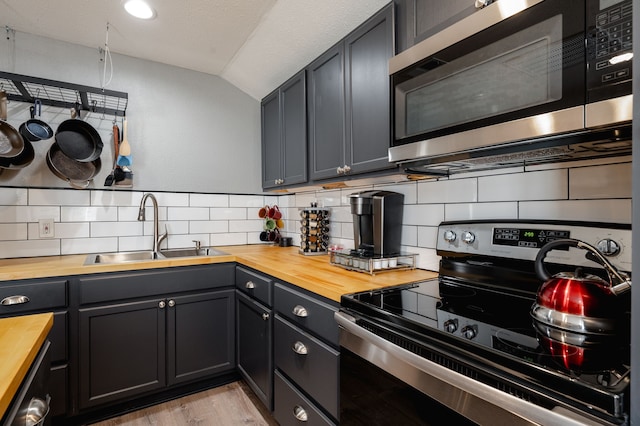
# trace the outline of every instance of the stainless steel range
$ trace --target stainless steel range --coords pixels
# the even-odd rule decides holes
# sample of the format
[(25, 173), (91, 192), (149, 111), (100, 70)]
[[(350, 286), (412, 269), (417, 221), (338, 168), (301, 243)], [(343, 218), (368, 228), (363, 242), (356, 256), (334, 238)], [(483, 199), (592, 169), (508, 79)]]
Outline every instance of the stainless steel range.
[[(616, 324), (606, 333), (600, 329), (579, 330), (575, 333), (538, 323), (531, 315), (543, 282), (535, 273), (536, 257), (544, 245), (557, 240), (582, 241), (597, 249), (630, 283), (631, 261), (631, 230), (629, 225), (576, 222), (520, 221), (476, 221), (472, 222), (445, 222), (439, 225), (437, 251), (441, 257), (439, 278), (432, 281), (343, 296), (341, 311), (335, 315), (341, 330), (341, 424), (394, 424), (390, 419), (402, 420), (402, 424), (439, 424), (443, 422), (469, 420), (481, 424), (628, 424), (630, 359), (630, 290), (615, 296), (616, 319), (597, 319), (596, 323)], [(611, 277), (589, 252), (572, 247), (559, 247), (545, 253), (544, 267), (551, 275), (567, 271), (607, 282)], [(377, 390), (372, 395), (364, 396), (364, 388)], [(363, 370), (365, 362), (373, 370)], [(366, 420), (366, 413), (374, 413)]]

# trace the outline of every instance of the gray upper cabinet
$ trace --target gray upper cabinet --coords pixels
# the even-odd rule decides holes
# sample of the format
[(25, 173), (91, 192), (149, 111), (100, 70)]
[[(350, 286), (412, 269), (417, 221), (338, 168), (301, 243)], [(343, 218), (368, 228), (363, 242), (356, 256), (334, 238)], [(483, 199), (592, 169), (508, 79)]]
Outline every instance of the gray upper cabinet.
[(394, 0), (394, 4), (396, 8), (396, 23), (397, 39), (396, 46), (399, 52), (403, 51), (445, 28), (455, 22), (471, 14), (475, 11), (474, 0), (449, 0), (445, 1), (433, 0)]
[(279, 88), (263, 99), (261, 104), (263, 180), (262, 185), (265, 189), (288, 185), (299, 184), (307, 181), (307, 161), (306, 94), (306, 84), (305, 71), (303, 70), (285, 83)]
[(308, 66), (308, 115), (311, 179), (318, 180), (343, 177), (347, 175), (396, 167), (386, 159), (390, 141), (390, 129), (388, 60), (394, 54), (393, 31), (393, 8), (391, 3)]

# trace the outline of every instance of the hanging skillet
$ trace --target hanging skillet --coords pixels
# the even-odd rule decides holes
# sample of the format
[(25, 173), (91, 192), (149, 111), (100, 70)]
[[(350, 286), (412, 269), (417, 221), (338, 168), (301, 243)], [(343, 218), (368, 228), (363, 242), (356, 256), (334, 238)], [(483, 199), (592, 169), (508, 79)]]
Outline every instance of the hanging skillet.
[(0, 167), (8, 167), (12, 160), (22, 152), (24, 148), (24, 141), (18, 130), (6, 122), (7, 116), (7, 99), (6, 92), (0, 90)]
[(36, 99), (33, 106), (30, 107), (30, 112), (31, 118), (24, 123), (25, 131), (20, 133), (29, 141), (34, 142), (42, 140), (50, 139), (54, 133), (52, 128), (45, 122), (40, 119), (42, 105), (40, 100)]
[(92, 180), (99, 172), (101, 168), (101, 162), (100, 157), (90, 162), (79, 162), (69, 157), (62, 152), (57, 142), (54, 142), (47, 153), (46, 161), (49, 168), (57, 177), (68, 182), (73, 187), (77, 189), (83, 189), (89, 186)]
[(103, 143), (96, 129), (88, 123), (80, 119), (73, 118), (63, 121), (58, 127), (55, 136), (56, 143), (58, 144), (61, 151), (68, 157), (79, 162), (92, 162), (100, 157), (103, 147)]

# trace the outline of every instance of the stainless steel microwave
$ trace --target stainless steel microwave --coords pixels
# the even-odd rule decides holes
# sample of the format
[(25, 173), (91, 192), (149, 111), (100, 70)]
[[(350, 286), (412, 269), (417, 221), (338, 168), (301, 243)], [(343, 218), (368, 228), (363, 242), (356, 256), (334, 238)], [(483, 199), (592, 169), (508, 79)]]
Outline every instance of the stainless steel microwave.
[(631, 154), (632, 88), (632, 0), (498, 0), (394, 57), (389, 62), (392, 87), (393, 135), (389, 156), (389, 161), (398, 163), (408, 172), (440, 174), (524, 164)]

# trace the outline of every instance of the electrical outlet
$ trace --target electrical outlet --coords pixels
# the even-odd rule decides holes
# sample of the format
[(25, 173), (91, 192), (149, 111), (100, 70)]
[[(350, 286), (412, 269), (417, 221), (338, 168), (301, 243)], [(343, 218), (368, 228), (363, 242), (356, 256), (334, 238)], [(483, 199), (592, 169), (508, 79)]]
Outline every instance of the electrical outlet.
[(38, 219), (39, 231), (39, 237), (42, 238), (53, 238), (54, 236), (54, 219), (40, 219), (39, 221)]

